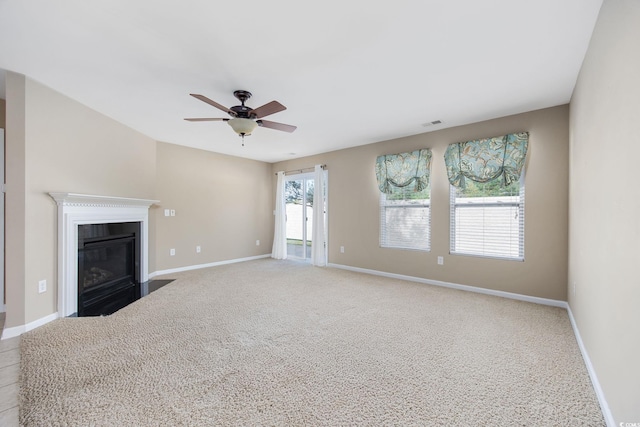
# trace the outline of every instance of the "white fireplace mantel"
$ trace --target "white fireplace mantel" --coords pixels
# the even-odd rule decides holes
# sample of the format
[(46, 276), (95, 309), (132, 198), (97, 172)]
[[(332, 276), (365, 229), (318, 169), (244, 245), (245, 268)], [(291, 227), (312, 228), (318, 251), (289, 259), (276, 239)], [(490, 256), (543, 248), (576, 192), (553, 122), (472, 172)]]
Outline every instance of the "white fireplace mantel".
[(77, 312), (78, 277), (78, 225), (85, 224), (97, 224), (127, 222), (141, 222), (141, 228), (140, 280), (145, 283), (148, 279), (148, 213), (151, 205), (159, 203), (158, 200), (128, 198), (56, 192), (48, 193), (56, 202), (58, 206), (58, 313), (59, 317), (67, 317)]

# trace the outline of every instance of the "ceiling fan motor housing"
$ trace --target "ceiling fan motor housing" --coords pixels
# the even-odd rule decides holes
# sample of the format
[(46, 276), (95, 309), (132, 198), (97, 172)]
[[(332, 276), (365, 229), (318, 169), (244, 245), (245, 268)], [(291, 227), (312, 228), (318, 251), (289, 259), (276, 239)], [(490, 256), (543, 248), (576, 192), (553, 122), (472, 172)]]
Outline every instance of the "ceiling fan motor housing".
[(242, 118), (254, 118), (251, 113), (252, 113), (253, 109), (249, 107), (242, 105), (240, 106), (236, 106), (230, 107), (230, 110), (234, 113), (235, 117)]
[(235, 117), (242, 118), (255, 118), (255, 115), (250, 114), (253, 110), (253, 109), (244, 105), (246, 100), (248, 100), (253, 95), (249, 91), (241, 90), (234, 91), (234, 95), (237, 99), (241, 101), (242, 105), (238, 106), (234, 106), (229, 109), (235, 113)]

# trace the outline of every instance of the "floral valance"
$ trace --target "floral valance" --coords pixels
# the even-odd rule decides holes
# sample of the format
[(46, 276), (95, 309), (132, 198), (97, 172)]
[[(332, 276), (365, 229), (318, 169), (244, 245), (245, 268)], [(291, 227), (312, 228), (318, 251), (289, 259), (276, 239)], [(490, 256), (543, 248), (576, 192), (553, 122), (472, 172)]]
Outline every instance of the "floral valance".
[(450, 144), (445, 153), (445, 162), (449, 181), (454, 187), (465, 188), (465, 177), (476, 182), (487, 182), (503, 175), (505, 186), (519, 180), (526, 156), (528, 145), (529, 132), (521, 132), (496, 137)]
[(422, 149), (411, 152), (385, 155), (379, 156), (376, 161), (376, 175), (379, 188), (381, 192), (389, 194), (393, 191), (393, 187), (401, 188), (414, 184), (414, 191), (418, 192), (427, 188), (429, 184), (430, 170), (432, 154), (430, 149)]

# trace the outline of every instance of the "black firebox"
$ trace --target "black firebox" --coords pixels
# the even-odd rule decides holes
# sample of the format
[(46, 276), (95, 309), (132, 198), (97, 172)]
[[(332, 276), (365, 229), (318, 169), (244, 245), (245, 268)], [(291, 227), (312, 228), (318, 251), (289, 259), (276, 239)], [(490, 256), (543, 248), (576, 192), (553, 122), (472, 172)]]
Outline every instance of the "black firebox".
[(90, 224), (78, 225), (78, 317), (89, 316), (109, 315), (141, 297), (140, 276), (140, 222), (127, 222), (125, 223)]

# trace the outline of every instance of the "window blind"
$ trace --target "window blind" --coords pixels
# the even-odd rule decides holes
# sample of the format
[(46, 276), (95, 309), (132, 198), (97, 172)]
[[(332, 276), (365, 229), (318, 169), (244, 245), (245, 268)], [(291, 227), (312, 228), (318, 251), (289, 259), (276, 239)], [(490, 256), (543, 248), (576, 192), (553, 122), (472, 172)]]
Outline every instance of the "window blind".
[(420, 250), (430, 250), (430, 188), (428, 187), (417, 193), (405, 188), (393, 188), (391, 194), (380, 193), (380, 247)]
[(524, 226), (525, 200), (524, 181), (522, 178), (506, 188), (501, 188), (497, 182), (493, 181), (482, 183), (469, 182), (465, 189), (450, 186), (450, 253), (455, 254), (471, 255), (518, 260), (524, 260)]

